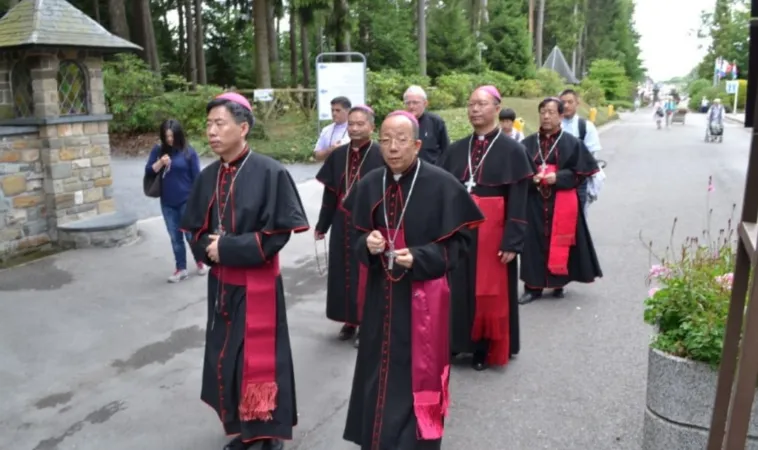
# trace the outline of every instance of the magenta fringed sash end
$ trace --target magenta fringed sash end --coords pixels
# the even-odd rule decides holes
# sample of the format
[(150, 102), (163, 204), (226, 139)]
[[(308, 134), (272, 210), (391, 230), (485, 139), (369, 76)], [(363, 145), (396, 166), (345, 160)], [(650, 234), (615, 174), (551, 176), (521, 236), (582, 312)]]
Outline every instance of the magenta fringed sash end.
[(437, 440), (442, 438), (444, 429), (444, 418), (447, 414), (449, 399), (449, 301), (450, 294), (446, 277), (433, 280), (413, 283), (412, 290), (412, 380), (414, 403), (414, 411), (417, 421), (417, 435), (420, 440)]
[(276, 408), (276, 400), (278, 392), (278, 385), (274, 382), (266, 382), (262, 383), (249, 383), (244, 388), (244, 393), (240, 402), (239, 408), (240, 418), (243, 421), (269, 421), (273, 419), (272, 413)]

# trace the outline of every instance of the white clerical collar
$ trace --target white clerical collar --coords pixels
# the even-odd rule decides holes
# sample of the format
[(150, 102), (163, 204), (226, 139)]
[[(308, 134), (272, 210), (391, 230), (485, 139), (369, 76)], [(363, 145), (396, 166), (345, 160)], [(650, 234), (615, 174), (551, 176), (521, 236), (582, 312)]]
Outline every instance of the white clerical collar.
[(477, 140), (481, 141), (485, 140), (486, 136), (484, 135), (478, 135), (477, 138)]
[(398, 182), (402, 176), (402, 174), (393, 174), (393, 179), (394, 177), (395, 182)]

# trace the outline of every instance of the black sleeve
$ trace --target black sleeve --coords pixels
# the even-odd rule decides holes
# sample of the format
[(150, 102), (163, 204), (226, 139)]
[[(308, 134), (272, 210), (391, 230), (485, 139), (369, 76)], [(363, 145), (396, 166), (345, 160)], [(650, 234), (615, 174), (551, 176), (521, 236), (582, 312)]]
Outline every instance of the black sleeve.
[(443, 241), (430, 243), (425, 245), (408, 248), (413, 256), (413, 264), (409, 272), (412, 278), (417, 281), (426, 281), (441, 278), (454, 269), (457, 265), (461, 256), (466, 253), (467, 248), (470, 244), (470, 240), (467, 233), (459, 231)]
[(527, 208), (527, 201), (531, 178), (526, 178), (508, 186), (508, 190), (507, 207), (505, 215), (505, 228), (500, 249), (505, 252), (521, 253), (527, 229), (528, 222), (526, 218)]

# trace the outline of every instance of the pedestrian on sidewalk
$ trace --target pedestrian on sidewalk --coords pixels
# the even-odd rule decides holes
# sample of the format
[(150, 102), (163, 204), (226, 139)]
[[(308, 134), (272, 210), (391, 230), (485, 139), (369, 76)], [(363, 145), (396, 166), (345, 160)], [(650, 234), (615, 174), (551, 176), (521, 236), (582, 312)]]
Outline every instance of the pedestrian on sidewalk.
[(353, 189), (358, 180), (374, 169), (384, 165), (379, 145), (371, 139), (375, 124), (374, 111), (367, 106), (359, 105), (351, 108), (348, 115), (348, 130), (350, 142), (336, 149), (329, 155), (315, 178), (324, 185), (322, 203), (314, 234), (315, 240), (323, 240), (327, 232), (331, 230), (329, 246), (326, 310), (327, 318), (342, 324), (337, 338), (342, 341), (353, 340), (356, 349), (358, 344), (358, 330), (365, 291), (366, 269), (353, 255), (353, 246), (358, 234), (352, 227), (350, 215), (343, 206), (344, 200)]
[[(183, 130), (179, 122), (173, 119), (168, 119), (161, 124), (159, 131), (160, 143), (155, 145), (149, 155), (145, 169), (147, 174), (151, 175), (156, 174), (161, 177), (160, 202), (162, 215), (169, 235), (175, 262), (175, 271), (167, 280), (173, 284), (188, 278), (185, 238), (189, 241), (190, 236), (179, 229), (180, 222), (186, 207), (186, 203), (193, 185), (200, 172), (200, 162), (197, 153), (186, 141)], [(208, 271), (207, 266), (201, 262), (196, 261), (197, 275), (206, 275)]]
[(202, 380), (201, 399), (216, 411), (226, 434), (234, 437), (223, 450), (279, 450), (283, 448), (282, 440), (290, 440), (297, 421), (294, 374), (283, 287), (278, 255), (293, 234), (309, 230), (307, 218), (296, 186), (289, 173), (281, 163), (250, 150), (246, 141), (254, 122), (252, 108), (247, 98), (235, 93), (223, 93), (207, 105), (207, 135), (212, 151), (221, 158), (202, 171), (188, 200), (181, 227), (192, 234), (191, 245), (195, 257), (212, 266), (208, 281), (208, 318)]

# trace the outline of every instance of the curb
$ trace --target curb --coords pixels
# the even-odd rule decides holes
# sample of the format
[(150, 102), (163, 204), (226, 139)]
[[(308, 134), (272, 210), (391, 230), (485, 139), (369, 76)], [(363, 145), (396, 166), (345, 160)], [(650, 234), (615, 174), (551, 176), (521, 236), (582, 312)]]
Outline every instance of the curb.
[(728, 115), (725, 115), (724, 118), (728, 121), (735, 124), (744, 125), (744, 121)]

